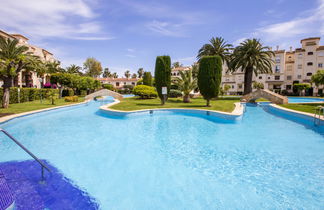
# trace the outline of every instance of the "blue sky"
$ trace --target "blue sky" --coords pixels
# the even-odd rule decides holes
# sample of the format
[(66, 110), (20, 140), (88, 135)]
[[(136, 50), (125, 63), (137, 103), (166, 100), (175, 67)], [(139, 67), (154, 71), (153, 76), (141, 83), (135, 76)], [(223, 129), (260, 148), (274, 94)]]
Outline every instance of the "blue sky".
[(88, 57), (94, 57), (102, 62), (103, 67), (109, 67), (111, 71), (118, 72), (121, 76), (126, 69), (135, 72), (142, 66), (146, 71), (154, 71), (155, 56), (167, 54), (171, 56), (173, 62), (178, 60), (186, 66), (194, 63), (198, 49), (213, 36), (222, 36), (229, 42), (236, 45), (246, 38), (260, 38), (264, 44), (273, 47), (278, 45), (283, 49), (287, 49), (291, 46), (300, 47), (300, 39), (312, 36), (320, 36), (324, 41), (324, 0), (228, 0), (224, 1), (214, 0), (177, 0), (141, 1), (133, 0), (27, 0), (3, 0), (0, 9), (0, 29), (14, 33), (21, 33), (30, 39), (30, 43), (44, 48), (54, 53), (55, 57), (61, 61), (63, 66), (74, 64), (82, 66), (84, 60)]

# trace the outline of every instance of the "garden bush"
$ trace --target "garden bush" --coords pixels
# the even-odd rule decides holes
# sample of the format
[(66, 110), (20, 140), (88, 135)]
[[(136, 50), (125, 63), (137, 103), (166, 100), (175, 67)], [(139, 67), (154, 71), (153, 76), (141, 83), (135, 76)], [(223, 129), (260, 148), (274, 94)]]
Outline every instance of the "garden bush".
[(180, 90), (172, 89), (171, 89), (169, 93), (169, 97), (171, 98), (175, 98), (182, 97), (183, 94), (182, 93)]
[[(46, 96), (49, 91), (53, 91), (58, 94), (60, 90), (56, 89), (47, 89), (29, 88), (20, 88), (20, 103), (31, 101), (38, 100), (42, 97), (42, 99), (46, 98)], [(18, 89), (17, 87), (14, 87), (10, 88), (10, 99), (9, 103), (12, 104), (17, 103), (19, 102), (18, 95)], [(0, 103), (2, 103), (3, 91), (2, 87), (0, 90)]]
[(78, 96), (67, 96), (65, 97), (64, 98), (65, 102), (78, 102)]
[(155, 89), (154, 88), (154, 87), (143, 85), (138, 85), (134, 87), (133, 92), (134, 95), (139, 96), (143, 99), (146, 98), (155, 98), (157, 97), (157, 93)]

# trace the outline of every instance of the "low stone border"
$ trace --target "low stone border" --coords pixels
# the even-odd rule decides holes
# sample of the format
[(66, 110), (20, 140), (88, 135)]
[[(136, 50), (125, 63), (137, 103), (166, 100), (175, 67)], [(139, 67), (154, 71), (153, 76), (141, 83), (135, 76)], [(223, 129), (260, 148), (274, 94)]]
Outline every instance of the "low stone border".
[(115, 98), (113, 103), (112, 103), (101, 106), (100, 109), (112, 115), (119, 116), (126, 116), (127, 114), (140, 113), (144, 112), (161, 111), (174, 111), (196, 113), (205, 114), (213, 116), (220, 117), (225, 119), (229, 119), (234, 120), (242, 116), (244, 112), (244, 106), (242, 103), (238, 102), (235, 103), (235, 107), (233, 111), (230, 113), (220, 111), (208, 110), (200, 109), (180, 108), (162, 108), (146, 109), (131, 111), (124, 111), (108, 108), (119, 103), (121, 102)]
[(33, 114), (41, 112), (53, 110), (61, 108), (74, 106), (82, 104), (85, 104), (89, 102), (91, 100), (86, 100), (86, 101), (78, 103), (71, 104), (59, 106), (48, 108), (37, 110), (26, 112), (21, 113), (17, 114), (8, 115), (0, 118), (0, 123), (4, 123), (5, 122), (13, 119), (16, 118)]
[[(271, 107), (284, 111), (285, 111), (292, 114), (297, 115), (298, 115), (303, 118), (305, 119), (312, 120), (314, 119), (314, 114), (309, 113), (300, 111), (294, 110), (279, 106), (275, 104), (270, 104)], [(315, 118), (319, 119), (324, 122), (324, 118), (317, 117)]]

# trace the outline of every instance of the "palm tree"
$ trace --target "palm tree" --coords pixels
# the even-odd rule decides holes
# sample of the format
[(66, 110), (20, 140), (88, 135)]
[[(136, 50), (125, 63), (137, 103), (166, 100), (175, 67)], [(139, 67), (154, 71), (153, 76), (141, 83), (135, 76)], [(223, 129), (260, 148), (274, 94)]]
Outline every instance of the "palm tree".
[(258, 75), (259, 73), (263, 74), (267, 74), (272, 72), (273, 57), (275, 56), (274, 52), (270, 50), (270, 48), (266, 46), (262, 46), (259, 39), (247, 39), (234, 49), (231, 61), (229, 67), (230, 71), (234, 72), (240, 68), (244, 73), (244, 95), (252, 92), (252, 80), (253, 74)]
[(144, 74), (144, 69), (143, 68), (139, 68), (137, 72), (138, 74), (138, 78), (142, 78)]
[(137, 74), (135, 73), (133, 73), (131, 77), (133, 78), (137, 78)]
[(32, 56), (27, 52), (29, 47), (23, 46), (18, 46), (18, 40), (14, 39), (12, 40), (4, 38), (0, 36), (0, 64), (1, 62), (0, 69), (0, 79), (3, 80), (3, 94), (2, 107), (7, 109), (9, 105), (10, 93), (10, 89), (13, 85), (13, 81), (14, 77), (28, 65)]
[(105, 78), (109, 78), (113, 76), (112, 75), (109, 69), (110, 68), (105, 68), (103, 73), (103, 77)]
[(189, 103), (190, 101), (190, 92), (195, 89), (197, 88), (197, 79), (193, 77), (192, 71), (191, 69), (187, 71), (179, 71), (180, 75), (180, 77), (173, 77), (173, 84), (177, 86), (183, 93), (184, 94), (183, 98), (183, 102), (185, 103)]
[(129, 70), (126, 70), (124, 74), (126, 78), (129, 78), (131, 75)]
[(113, 78), (118, 78), (118, 75), (115, 71), (112, 75)]
[(184, 66), (179, 62), (177, 61), (178, 62), (174, 62), (172, 65), (172, 68), (176, 68)]
[(81, 69), (82, 69), (81, 67), (74, 64), (70, 65), (70, 66), (66, 68), (66, 72), (71, 74), (75, 74), (82, 75)]
[(56, 61), (56, 60), (52, 62), (50, 62), (50, 61), (46, 63), (47, 71), (46, 73), (52, 74), (53, 73), (63, 72), (65, 70), (61, 68), (60, 65), (60, 61)]
[(214, 55), (220, 56), (224, 64), (225, 62), (228, 64), (230, 60), (231, 51), (233, 46), (232, 45), (227, 43), (222, 37), (215, 37), (217, 38), (212, 37), (209, 44), (204, 44), (198, 53), (197, 58), (199, 60), (204, 56), (216, 56)]

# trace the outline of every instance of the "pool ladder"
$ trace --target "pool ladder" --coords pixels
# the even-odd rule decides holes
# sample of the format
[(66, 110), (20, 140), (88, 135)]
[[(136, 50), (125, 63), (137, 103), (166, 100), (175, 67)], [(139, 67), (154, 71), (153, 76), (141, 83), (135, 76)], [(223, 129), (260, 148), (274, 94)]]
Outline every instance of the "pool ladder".
[(49, 166), (45, 165), (43, 161), (42, 161), (38, 158), (24, 146), (16, 139), (5, 130), (1, 128), (0, 127), (0, 131), (6, 135), (8, 137), (21, 148), (28, 154), (36, 161), (40, 164), (41, 168), (41, 183), (45, 181), (44, 174), (44, 170), (45, 168), (48, 172), (52, 172), (51, 171), (48, 167)]
[(323, 106), (319, 106), (315, 109), (314, 118), (314, 124), (315, 126), (319, 126), (321, 125), (323, 120), (324, 120), (324, 108)]

